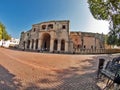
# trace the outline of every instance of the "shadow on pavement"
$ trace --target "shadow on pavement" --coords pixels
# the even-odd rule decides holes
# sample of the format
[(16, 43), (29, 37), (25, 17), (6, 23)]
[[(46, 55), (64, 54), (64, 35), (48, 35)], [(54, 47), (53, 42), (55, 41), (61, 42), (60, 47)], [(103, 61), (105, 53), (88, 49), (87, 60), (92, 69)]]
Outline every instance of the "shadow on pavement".
[(6, 69), (1, 65), (0, 66), (0, 90), (19, 90), (19, 89), (21, 86), (20, 80), (15, 79), (15, 75), (12, 74)]
[[(30, 83), (26, 89), (24, 90), (101, 90), (100, 87), (97, 86), (96, 81), (96, 76), (97, 64), (96, 57), (93, 57), (93, 58), (85, 60), (82, 61), (88, 64), (86, 65), (81, 66), (83, 67), (79, 66), (82, 64), (78, 64), (80, 65), (75, 67), (70, 67), (66, 69), (60, 70), (54, 70), (52, 71), (56, 74), (48, 74), (46, 77), (46, 78), (41, 79), (35, 82), (39, 84), (38, 86), (33, 84), (34, 83)], [(82, 63), (81, 60), (80, 63)]]

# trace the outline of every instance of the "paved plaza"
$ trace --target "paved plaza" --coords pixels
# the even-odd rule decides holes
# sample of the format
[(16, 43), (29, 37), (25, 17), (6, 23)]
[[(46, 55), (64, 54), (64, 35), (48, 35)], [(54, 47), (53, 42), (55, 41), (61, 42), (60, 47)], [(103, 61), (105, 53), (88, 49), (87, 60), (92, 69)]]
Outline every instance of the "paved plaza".
[(96, 83), (96, 73), (98, 62), (98, 57), (100, 56), (90, 55), (77, 55), (57, 54), (45, 53), (31, 52), (15, 50), (10, 49), (0, 48), (0, 90), (100, 90)]

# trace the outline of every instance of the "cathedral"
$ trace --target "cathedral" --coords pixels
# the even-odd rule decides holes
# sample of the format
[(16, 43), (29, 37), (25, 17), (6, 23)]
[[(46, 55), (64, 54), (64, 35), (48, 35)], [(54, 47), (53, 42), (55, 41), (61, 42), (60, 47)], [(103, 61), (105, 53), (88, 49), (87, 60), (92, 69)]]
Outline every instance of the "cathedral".
[(32, 25), (32, 29), (26, 32), (22, 32), (21, 35), (20, 39), (19, 48), (25, 50), (31, 50), (38, 51), (43, 50), (41, 51), (56, 52), (72, 53), (76, 51), (76, 50), (85, 49), (100, 49), (104, 48), (104, 41), (103, 34), (96, 33), (82, 32), (69, 31), (69, 27), (70, 21), (68, 20), (62, 20), (60, 21), (52, 21), (44, 22)]

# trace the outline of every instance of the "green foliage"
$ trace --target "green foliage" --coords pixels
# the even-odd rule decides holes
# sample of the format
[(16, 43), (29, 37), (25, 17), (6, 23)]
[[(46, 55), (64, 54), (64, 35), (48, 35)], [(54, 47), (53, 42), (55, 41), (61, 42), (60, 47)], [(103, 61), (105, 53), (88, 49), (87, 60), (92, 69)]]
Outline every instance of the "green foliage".
[(91, 13), (95, 19), (100, 20), (105, 20), (109, 21), (110, 25), (110, 27), (109, 25), (110, 30), (107, 41), (108, 43), (108, 44), (112, 45), (117, 44), (119, 45), (120, 41), (119, 43), (120, 40), (118, 40), (117, 35), (118, 32), (120, 32), (120, 0), (88, 0), (89, 8)]
[(108, 10), (107, 3), (103, 2), (103, 0), (88, 0), (90, 10), (94, 18), (99, 20), (103, 19), (101, 20), (108, 20), (109, 14)]
[(11, 38), (10, 34), (9, 36), (8, 34), (5, 27), (1, 22), (0, 25), (0, 41), (2, 39), (6, 40), (10, 40)]
[(120, 39), (117, 39), (117, 46), (120, 46)]
[(107, 37), (107, 44), (110, 45), (116, 45), (117, 41), (117, 36), (111, 35)]
[(113, 21), (114, 20), (115, 21), (114, 24), (120, 24), (120, 0), (88, 0), (89, 8), (94, 18), (99, 20), (103, 19), (101, 20), (112, 20)]

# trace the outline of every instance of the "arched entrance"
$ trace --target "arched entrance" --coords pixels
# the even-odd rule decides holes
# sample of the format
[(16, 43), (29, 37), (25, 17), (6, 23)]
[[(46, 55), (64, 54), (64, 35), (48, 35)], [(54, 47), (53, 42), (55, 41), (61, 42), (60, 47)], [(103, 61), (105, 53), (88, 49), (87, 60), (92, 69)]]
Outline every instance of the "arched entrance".
[(65, 40), (61, 40), (61, 51), (65, 51)]
[(28, 50), (30, 47), (30, 40), (28, 40), (27, 45)]
[(32, 47), (31, 47), (33, 50), (34, 46), (34, 39), (32, 39)]
[(38, 39), (36, 39), (36, 51), (38, 48)]
[(56, 38), (54, 41), (54, 50), (57, 50), (58, 42), (58, 40)]
[(42, 49), (46, 51), (49, 51), (50, 49), (50, 38), (51, 38), (49, 34), (48, 33), (44, 33), (42, 39), (43, 37), (42, 45)]
[(25, 40), (23, 43), (23, 50), (25, 50)]

